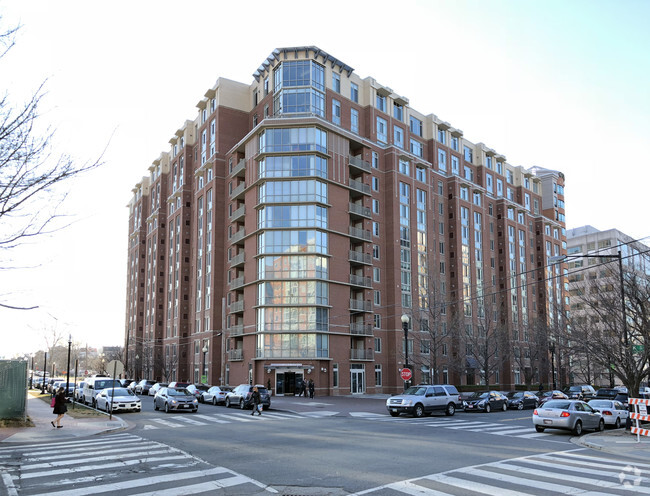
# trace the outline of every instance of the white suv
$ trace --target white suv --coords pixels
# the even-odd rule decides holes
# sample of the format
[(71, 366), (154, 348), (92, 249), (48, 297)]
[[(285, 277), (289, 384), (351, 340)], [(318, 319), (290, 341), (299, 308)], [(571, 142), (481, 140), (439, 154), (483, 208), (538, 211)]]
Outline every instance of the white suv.
[(454, 416), (456, 409), (461, 408), (463, 403), (459, 393), (455, 386), (449, 385), (416, 385), (408, 388), (404, 393), (388, 398), (386, 402), (386, 406), (391, 416), (397, 417), (402, 413), (407, 413), (411, 414), (415, 417), (420, 417), (430, 414), (435, 411), (445, 412), (446, 416)]

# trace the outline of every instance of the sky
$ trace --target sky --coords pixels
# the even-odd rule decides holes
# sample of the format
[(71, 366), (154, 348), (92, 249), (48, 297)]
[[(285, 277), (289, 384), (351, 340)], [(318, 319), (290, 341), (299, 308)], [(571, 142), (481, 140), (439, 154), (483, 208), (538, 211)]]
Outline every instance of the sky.
[(45, 349), (47, 335), (71, 336), (75, 345), (99, 347), (124, 344), (128, 210), (131, 191), (185, 120), (196, 118), (196, 104), (220, 76), (249, 84), (255, 71), (276, 47), (315, 45), (347, 64), (362, 78), (370, 76), (407, 98), (414, 109), (426, 115), (431, 113), (460, 129), (471, 142), (482, 142), (506, 157), (509, 164), (558, 170), (565, 174), (566, 221), (568, 229), (588, 224), (602, 230), (616, 228), (636, 239), (650, 236), (646, 197), (650, 171), (647, 149), (650, 125), (649, 1), (551, 0), (540, 2), (515, 0), (339, 1), (306, 5), (303, 1), (245, 2), (142, 0), (105, 2), (33, 0), (0, 0), (0, 31), (21, 24), (15, 46), (0, 62), (0, 88), (18, 106), (45, 80), (46, 92), (38, 125), (55, 130), (55, 149), (85, 163), (101, 157), (105, 165), (67, 185), (67, 228), (0, 256), (0, 266), (19, 268), (0, 271), (0, 303), (39, 307), (29, 311), (0, 309), (0, 358), (13, 358)]

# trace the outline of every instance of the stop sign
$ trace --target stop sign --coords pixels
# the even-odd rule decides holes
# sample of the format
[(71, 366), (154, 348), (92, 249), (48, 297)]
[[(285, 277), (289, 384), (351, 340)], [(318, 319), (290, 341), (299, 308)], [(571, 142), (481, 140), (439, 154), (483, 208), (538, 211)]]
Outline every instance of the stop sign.
[(405, 381), (406, 381), (410, 380), (412, 376), (412, 372), (411, 369), (407, 368), (403, 368), (400, 373), (400, 377)]

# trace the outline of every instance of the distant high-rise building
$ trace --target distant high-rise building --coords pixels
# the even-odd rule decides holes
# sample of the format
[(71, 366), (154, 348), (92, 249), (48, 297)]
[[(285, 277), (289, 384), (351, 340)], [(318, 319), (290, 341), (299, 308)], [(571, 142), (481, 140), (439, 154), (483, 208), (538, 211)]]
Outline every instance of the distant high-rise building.
[(275, 394), (292, 394), (303, 379), (313, 379), (318, 394), (394, 393), (405, 387), (399, 371), (408, 363), (415, 383), (500, 384), (501, 388), (548, 381), (548, 342), (544, 329), (557, 323), (565, 297), (558, 266), (548, 266), (548, 258), (565, 254), (564, 174), (551, 170), (510, 165), (503, 155), (481, 143), (468, 142), (461, 130), (433, 115), (414, 111), (408, 99), (370, 77), (360, 78), (351, 67), (315, 46), (275, 49), (256, 70), (250, 85), (220, 78), (197, 103), (198, 114), (172, 134), (169, 149), (161, 153), (134, 188), (130, 203), (126, 323), (127, 370), (136, 378), (200, 381), (216, 384), (259, 383), (272, 386)]

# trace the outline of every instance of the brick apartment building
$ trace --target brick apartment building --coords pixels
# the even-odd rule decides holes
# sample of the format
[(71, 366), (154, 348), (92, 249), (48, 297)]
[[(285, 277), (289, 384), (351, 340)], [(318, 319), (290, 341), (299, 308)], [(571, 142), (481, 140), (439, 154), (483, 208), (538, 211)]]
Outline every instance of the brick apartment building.
[[(349, 65), (318, 48), (311, 46), (275, 49), (256, 70), (250, 85), (220, 78), (197, 103), (197, 115), (172, 133), (169, 149), (160, 153), (134, 188), (130, 208), (125, 342), (127, 369), (133, 377), (236, 385), (248, 381), (272, 386), (275, 394), (292, 394), (302, 379), (313, 379), (318, 394), (395, 393), (405, 386), (399, 375), (407, 357), (415, 381), (475, 384), (487, 381), (503, 388), (526, 382), (548, 382), (548, 343), (543, 330), (559, 323), (566, 304), (558, 264), (548, 264), (548, 257), (566, 254), (563, 174), (558, 171), (510, 165), (502, 153), (464, 138), (462, 131), (432, 114), (425, 115), (412, 108), (408, 99), (370, 77), (360, 78)], [(408, 316), (406, 345), (402, 316)]]

